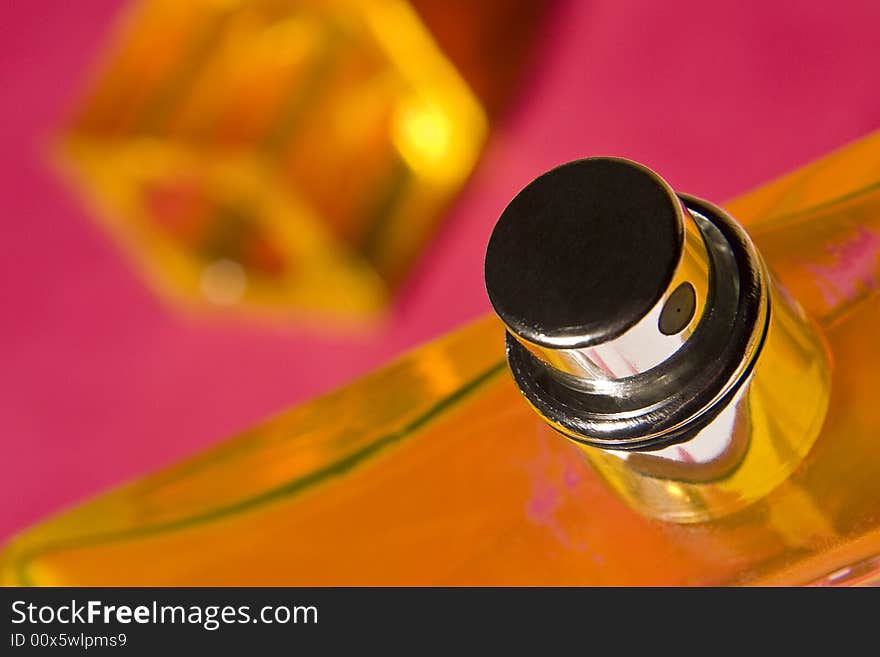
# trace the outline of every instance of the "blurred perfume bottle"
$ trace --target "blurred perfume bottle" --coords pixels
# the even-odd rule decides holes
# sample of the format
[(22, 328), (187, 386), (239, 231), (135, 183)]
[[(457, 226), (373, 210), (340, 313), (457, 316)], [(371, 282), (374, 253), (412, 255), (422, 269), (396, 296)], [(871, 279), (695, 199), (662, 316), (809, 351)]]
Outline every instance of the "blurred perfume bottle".
[[(880, 413), (875, 406), (880, 374), (880, 132), (730, 203), (726, 210), (671, 191), (661, 178), (637, 165), (617, 160), (587, 160), (555, 170), (527, 186), (502, 215), (487, 251), (487, 288), (499, 316), (479, 320), (330, 395), (293, 409), (200, 456), (87, 502), (18, 535), (0, 556), (0, 581), (6, 584), (258, 584), (325, 585), (335, 584), (850, 585), (880, 582)], [(534, 298), (535, 268), (546, 263), (541, 296)]]
[(539, 3), (533, 1), (473, 3), (394, 0), (143, 0), (132, 5), (103, 58), (99, 73), (59, 139), (60, 164), (156, 288), (184, 308), (223, 307), (343, 323), (365, 323), (378, 316), (476, 164), (493, 121), (509, 99), (538, 22)]

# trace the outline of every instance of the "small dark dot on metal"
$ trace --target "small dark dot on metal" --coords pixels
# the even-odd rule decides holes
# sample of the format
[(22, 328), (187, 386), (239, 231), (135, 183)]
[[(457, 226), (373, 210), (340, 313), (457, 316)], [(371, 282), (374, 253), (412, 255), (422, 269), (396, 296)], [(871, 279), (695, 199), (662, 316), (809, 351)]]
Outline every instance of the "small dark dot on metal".
[(671, 293), (660, 315), (659, 322), (659, 331), (665, 335), (674, 335), (684, 329), (691, 320), (696, 310), (696, 297), (694, 288), (690, 283), (684, 282)]

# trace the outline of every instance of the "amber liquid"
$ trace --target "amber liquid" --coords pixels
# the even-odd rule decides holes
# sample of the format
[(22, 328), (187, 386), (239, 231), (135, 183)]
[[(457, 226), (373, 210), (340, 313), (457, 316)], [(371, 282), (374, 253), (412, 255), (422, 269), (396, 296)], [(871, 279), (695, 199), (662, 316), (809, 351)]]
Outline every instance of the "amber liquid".
[[(613, 492), (575, 446), (551, 430), (525, 403), (505, 368), (501, 327), (490, 317), (468, 326), (337, 392), (290, 411), (194, 459), (103, 496), (23, 533), (8, 546), (0, 562), (0, 581), (6, 584), (288, 585), (375, 584), (590, 584), (595, 585), (862, 584), (880, 581), (880, 418), (876, 402), (880, 379), (880, 135), (875, 135), (729, 205), (732, 214), (745, 224), (777, 280), (818, 327), (829, 368), (830, 394), (822, 428), (806, 454), (792, 454), (791, 475), (742, 509), (704, 522), (670, 522), (637, 512)], [(779, 394), (798, 394), (796, 380)]]

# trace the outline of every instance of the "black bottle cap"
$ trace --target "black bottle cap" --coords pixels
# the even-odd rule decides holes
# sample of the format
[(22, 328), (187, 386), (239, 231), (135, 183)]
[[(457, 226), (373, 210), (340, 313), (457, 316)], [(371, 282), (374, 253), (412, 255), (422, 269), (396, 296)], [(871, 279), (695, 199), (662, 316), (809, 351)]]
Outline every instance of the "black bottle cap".
[(640, 321), (667, 291), (679, 261), (684, 237), (681, 204), (672, 189), (653, 172), (635, 163), (615, 158), (588, 158), (567, 163), (544, 174), (525, 187), (504, 210), (491, 236), (485, 259), (485, 279), (490, 300), (497, 314), (514, 333), (535, 344), (558, 348), (584, 347), (612, 340)]

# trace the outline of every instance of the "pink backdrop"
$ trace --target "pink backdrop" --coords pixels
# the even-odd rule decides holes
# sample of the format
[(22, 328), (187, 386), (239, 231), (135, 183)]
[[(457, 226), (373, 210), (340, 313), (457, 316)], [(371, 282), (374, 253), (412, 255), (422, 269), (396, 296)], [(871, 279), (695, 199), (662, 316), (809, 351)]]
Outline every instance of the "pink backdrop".
[(0, 441), (0, 537), (79, 499), (190, 454), (282, 408), (336, 386), (411, 347), (488, 310), (481, 275), (483, 250), (492, 224), (507, 201), (529, 178), (561, 161), (593, 153), (629, 156), (656, 168), (677, 188), (720, 201), (880, 126), (880, 39), (880, 2), (830, 2), (591, 0), (564, 2), (553, 11), (541, 49), (517, 107), (496, 136), (479, 171), (405, 289), (392, 326), (382, 335), (331, 341), (296, 329), (269, 329), (244, 323), (195, 321), (172, 314), (139, 283), (115, 248), (44, 163), (45, 138), (66, 108), (120, 3), (114, 0), (67, 2), (8, 0), (0, 4), (0, 249)]

